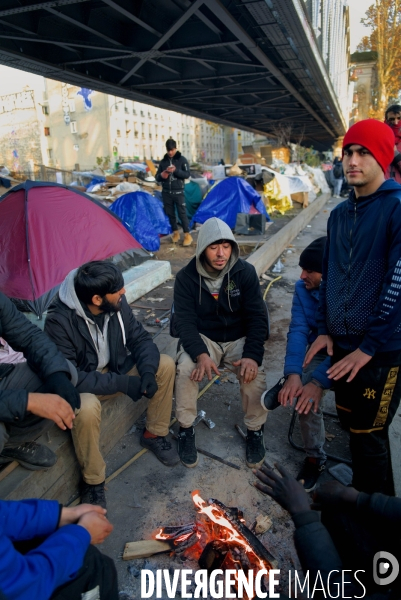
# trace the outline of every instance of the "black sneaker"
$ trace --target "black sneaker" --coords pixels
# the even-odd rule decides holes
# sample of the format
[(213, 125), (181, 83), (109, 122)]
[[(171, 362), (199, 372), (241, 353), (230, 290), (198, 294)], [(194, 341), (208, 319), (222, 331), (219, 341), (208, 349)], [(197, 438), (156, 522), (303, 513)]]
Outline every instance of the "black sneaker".
[(306, 492), (310, 492), (314, 490), (316, 486), (319, 477), (326, 467), (326, 460), (311, 457), (307, 457), (304, 461), (303, 465), (296, 478), (298, 481), (302, 479), (304, 481), (303, 485)]
[(100, 506), (105, 509), (107, 508), (106, 502), (105, 491), (105, 482), (96, 485), (92, 485), (85, 483), (83, 485), (81, 495), (81, 504), (90, 504)]
[(198, 463), (198, 454), (197, 449), (195, 443), (195, 434), (193, 426), (188, 428), (180, 428), (178, 435), (178, 451), (179, 457), (181, 461), (185, 466), (190, 468), (195, 467)]
[(160, 461), (167, 466), (173, 466), (180, 461), (177, 451), (167, 437), (160, 436), (153, 438), (146, 438), (143, 433), (140, 439), (141, 446), (153, 452)]
[(265, 447), (264, 438), (264, 427), (263, 424), (260, 430), (254, 431), (247, 430), (246, 447), (246, 463), (248, 467), (253, 468), (257, 468), (261, 466), (264, 460), (266, 451)]
[(30, 470), (44, 470), (53, 466), (57, 461), (57, 457), (55, 453), (46, 446), (32, 442), (26, 442), (16, 446), (4, 448), (0, 455), (0, 464), (4, 464), (15, 460), (21, 465)]
[(282, 377), (277, 384), (276, 384), (271, 388), (263, 393), (261, 397), (261, 404), (264, 410), (269, 411), (273, 410), (281, 405), (278, 400), (278, 395), (284, 385), (286, 378)]

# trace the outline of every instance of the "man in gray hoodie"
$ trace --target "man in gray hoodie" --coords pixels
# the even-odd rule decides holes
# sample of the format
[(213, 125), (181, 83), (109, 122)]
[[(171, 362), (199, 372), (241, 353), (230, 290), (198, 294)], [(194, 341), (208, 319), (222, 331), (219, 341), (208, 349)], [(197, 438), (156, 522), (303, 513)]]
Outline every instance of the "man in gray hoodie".
[(104, 492), (105, 464), (99, 448), (101, 413), (101, 402), (122, 393), (137, 401), (143, 396), (149, 398), (146, 426), (140, 441), (142, 446), (152, 451), (160, 461), (171, 467), (179, 461), (176, 450), (167, 438), (171, 414), (175, 367), (174, 362), (169, 356), (160, 354), (150, 335), (135, 318), (125, 298), (124, 281), (121, 272), (115, 264), (94, 260), (69, 273), (60, 288), (58, 297), (49, 309), (45, 324), (45, 331), (64, 355), (76, 366), (78, 373), (77, 389), (81, 399), (81, 408), (77, 413), (72, 431), (74, 446), (82, 471), (84, 483), (80, 501), (105, 507), (106, 501)]
[(267, 414), (261, 406), (260, 398), (265, 386), (265, 378), (263, 366), (264, 344), (268, 336), (268, 323), (267, 310), (261, 295), (259, 281), (253, 266), (239, 258), (239, 248), (229, 227), (220, 219), (213, 217), (205, 222), (199, 232), (196, 255), (177, 275), (174, 290), (174, 327), (180, 340), (177, 358), (176, 389), (176, 415), (180, 425), (178, 452), (181, 460), (186, 467), (195, 467), (198, 461), (193, 424), (196, 414), (196, 407), (199, 383), (205, 375), (211, 380), (214, 373), (220, 375), (219, 368), (220, 363), (235, 373), (240, 383), (240, 389), (247, 430), (246, 461), (250, 468), (261, 466), (265, 455), (263, 432)]

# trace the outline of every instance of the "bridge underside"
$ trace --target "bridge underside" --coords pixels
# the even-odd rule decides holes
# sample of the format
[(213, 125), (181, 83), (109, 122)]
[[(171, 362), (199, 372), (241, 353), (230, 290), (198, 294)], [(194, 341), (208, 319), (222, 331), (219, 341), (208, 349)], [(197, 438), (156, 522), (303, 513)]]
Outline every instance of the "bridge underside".
[(303, 142), (320, 149), (329, 148), (337, 136), (344, 135), (344, 121), (328, 77), (316, 48), (302, 0), (56, 0), (32, 4), (32, 0), (2, 0), (0, 11), (0, 63), (79, 86), (181, 112), (223, 124), (273, 136), (281, 124), (291, 123), (294, 142), (303, 135)]

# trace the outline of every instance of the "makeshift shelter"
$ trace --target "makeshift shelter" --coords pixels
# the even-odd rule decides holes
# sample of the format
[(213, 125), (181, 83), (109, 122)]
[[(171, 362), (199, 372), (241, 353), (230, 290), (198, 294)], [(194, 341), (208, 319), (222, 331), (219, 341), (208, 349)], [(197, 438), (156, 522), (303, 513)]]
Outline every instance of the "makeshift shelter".
[(120, 217), (127, 228), (147, 251), (158, 251), (160, 247), (160, 243), (159, 234), (164, 235), (173, 233), (168, 219), (163, 210), (163, 204), (159, 199), (146, 192), (132, 192), (121, 196), (109, 206), (110, 210)]
[(261, 197), (245, 180), (239, 177), (230, 177), (214, 185), (203, 201), (193, 217), (191, 221), (191, 228), (194, 222), (203, 223), (208, 219), (212, 217), (217, 217), (224, 221), (230, 228), (234, 229), (238, 213), (253, 213), (257, 212), (266, 215), (266, 220), (270, 221), (269, 217)]
[(184, 190), (187, 218), (191, 220), (202, 201), (203, 196), (201, 188), (198, 183), (192, 180), (185, 183)]
[(94, 260), (102, 260), (123, 252), (141, 247), (123, 225), (118, 217), (97, 201), (83, 193), (56, 183), (28, 181), (13, 188), (0, 198), (0, 290), (9, 297), (23, 301), (24, 310), (35, 312), (39, 318), (50, 303), (59, 286), (70, 271), (86, 262)]

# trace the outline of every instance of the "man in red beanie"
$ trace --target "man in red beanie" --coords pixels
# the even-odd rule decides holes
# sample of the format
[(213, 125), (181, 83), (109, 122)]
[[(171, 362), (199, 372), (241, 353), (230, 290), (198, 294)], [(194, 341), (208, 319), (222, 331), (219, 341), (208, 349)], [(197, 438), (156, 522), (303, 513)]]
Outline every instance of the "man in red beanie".
[(328, 221), (328, 238), (323, 264), (318, 321), (318, 337), (306, 355), (305, 364), (309, 364), (313, 356), (325, 347), (332, 358), (332, 365), (327, 372), (334, 385), (338, 415), (342, 424), (350, 430), (350, 445), (353, 467), (353, 486), (367, 493), (390, 491), (391, 477), (387, 481), (388, 466), (388, 428), (398, 407), (401, 395), (401, 304), (401, 186), (392, 179), (385, 180), (385, 173), (394, 157), (394, 134), (389, 126), (376, 120), (368, 119), (357, 123), (349, 129), (343, 140), (343, 168), (349, 185), (354, 187), (348, 199), (333, 210)]
[(393, 130), (395, 137), (394, 157), (392, 162), (386, 172), (386, 179), (392, 178), (399, 183), (401, 183), (401, 105), (396, 104), (388, 107), (385, 113), (385, 123)]

